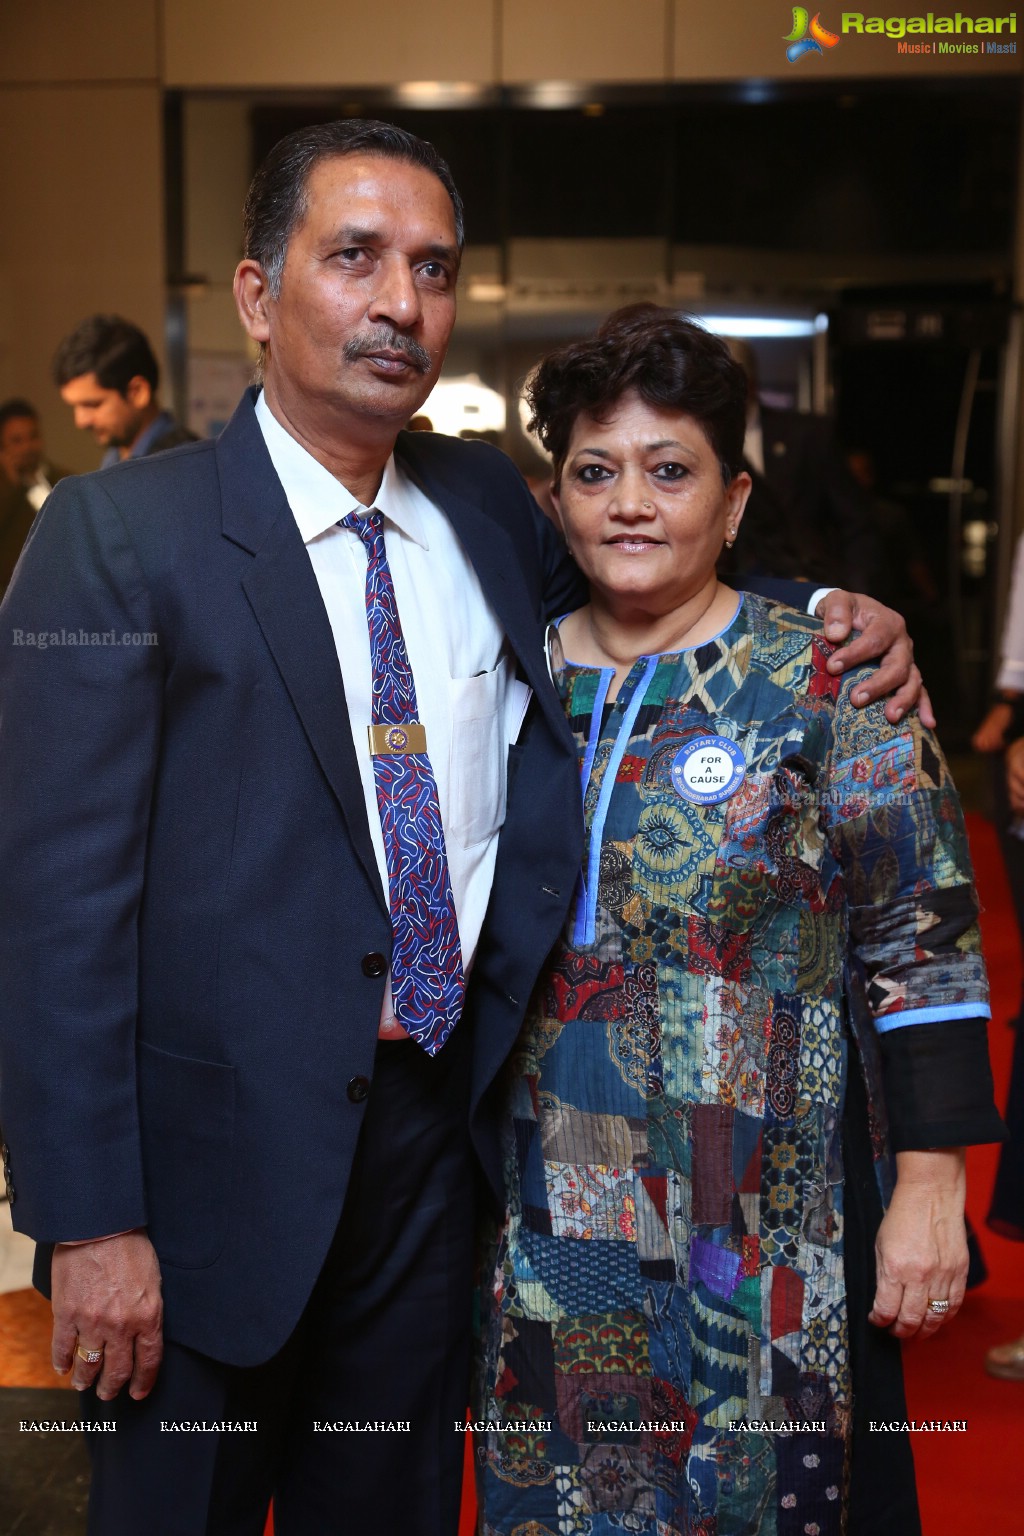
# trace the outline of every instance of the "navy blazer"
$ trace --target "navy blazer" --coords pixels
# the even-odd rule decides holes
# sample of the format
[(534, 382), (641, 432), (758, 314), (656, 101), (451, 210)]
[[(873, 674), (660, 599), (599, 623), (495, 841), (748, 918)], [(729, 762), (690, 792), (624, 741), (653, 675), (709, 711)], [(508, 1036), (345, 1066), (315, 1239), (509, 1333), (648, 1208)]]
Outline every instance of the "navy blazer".
[[(8, 1147), (16, 1226), (45, 1244), (147, 1226), (162, 1265), (167, 1335), (214, 1358), (243, 1366), (267, 1359), (286, 1341), (308, 1299), (340, 1215), (363, 1108), (345, 1092), (353, 1076), (371, 1076), (385, 978), (364, 973), (363, 957), (390, 951), (390, 919), (371, 844), (334, 639), (311, 564), (255, 419), (250, 392), (219, 439), (61, 482), (37, 521), (0, 614), (0, 1114)], [(531, 990), (565, 916), (581, 859), (582, 826), (574, 748), (546, 672), (543, 638), (548, 615), (579, 605), (580, 578), (508, 459), (485, 444), (402, 433), (396, 451), (403, 467), (450, 518), (535, 695), (518, 745), (510, 749), (508, 805), (489, 908), (465, 1007), (474, 1039), (472, 1127), (492, 1184), (500, 1174), (489, 1090), (519, 1028)]]

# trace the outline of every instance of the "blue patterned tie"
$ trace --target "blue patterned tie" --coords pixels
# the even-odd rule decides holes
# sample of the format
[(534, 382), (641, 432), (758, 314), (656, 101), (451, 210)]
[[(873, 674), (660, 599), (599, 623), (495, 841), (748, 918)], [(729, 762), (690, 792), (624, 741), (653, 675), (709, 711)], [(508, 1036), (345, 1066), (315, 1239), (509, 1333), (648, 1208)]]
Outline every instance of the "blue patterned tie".
[(379, 511), (365, 515), (349, 514), (340, 524), (356, 533), (368, 551), (365, 597), (372, 667), (372, 724), (370, 732), (376, 792), (388, 870), (393, 938), (391, 981), (395, 1018), (430, 1056), (439, 1052), (460, 1017), (465, 990), (461, 947), (436, 784), (418, 715), (415, 685), (400, 624)]

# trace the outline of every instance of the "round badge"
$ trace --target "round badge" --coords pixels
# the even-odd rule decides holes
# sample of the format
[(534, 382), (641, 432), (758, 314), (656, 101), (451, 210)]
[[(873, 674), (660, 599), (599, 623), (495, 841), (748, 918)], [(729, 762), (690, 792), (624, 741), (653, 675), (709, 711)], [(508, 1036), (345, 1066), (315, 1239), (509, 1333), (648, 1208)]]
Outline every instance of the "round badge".
[(675, 756), (670, 770), (674, 788), (680, 796), (696, 804), (714, 804), (728, 799), (737, 791), (745, 776), (745, 760), (736, 743), (720, 735), (705, 735), (689, 741)]
[(406, 746), (408, 739), (407, 732), (397, 726), (388, 731), (387, 737), (387, 744), (392, 751), (397, 752), (402, 751)]

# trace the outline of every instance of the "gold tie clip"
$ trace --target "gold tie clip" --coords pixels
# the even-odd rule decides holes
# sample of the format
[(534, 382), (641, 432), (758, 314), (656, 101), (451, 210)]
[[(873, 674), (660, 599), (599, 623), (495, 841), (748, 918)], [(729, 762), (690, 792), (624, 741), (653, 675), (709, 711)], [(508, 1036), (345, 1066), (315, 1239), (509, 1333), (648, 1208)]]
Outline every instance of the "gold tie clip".
[(376, 724), (368, 726), (369, 748), (371, 755), (425, 754), (427, 750), (425, 726), (418, 722), (406, 722), (399, 724)]

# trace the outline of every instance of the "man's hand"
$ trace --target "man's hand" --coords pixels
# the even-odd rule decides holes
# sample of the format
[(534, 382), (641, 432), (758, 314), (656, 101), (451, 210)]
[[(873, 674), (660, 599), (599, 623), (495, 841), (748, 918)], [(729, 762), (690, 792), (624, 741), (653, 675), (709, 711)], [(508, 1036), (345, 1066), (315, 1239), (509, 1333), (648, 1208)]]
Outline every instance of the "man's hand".
[[(62, 1375), (73, 1369), (72, 1384), (78, 1391), (95, 1384), (99, 1400), (112, 1400), (127, 1381), (132, 1399), (143, 1400), (153, 1388), (162, 1356), (162, 1318), (161, 1277), (156, 1253), (145, 1231), (136, 1231), (94, 1242), (55, 1246), (52, 1264), (53, 1323), (52, 1358), (54, 1369)], [(101, 1359), (91, 1364), (82, 1358), (82, 1352), (102, 1351)]]
[(818, 603), (815, 612), (823, 621), (826, 639), (839, 645), (855, 628), (861, 632), (856, 640), (836, 651), (828, 663), (828, 670), (835, 675), (880, 657), (881, 663), (875, 672), (856, 687), (851, 696), (852, 703), (859, 708), (892, 693), (886, 702), (884, 712), (890, 723), (895, 724), (917, 703), (921, 720), (927, 729), (935, 729), (936, 720), (918, 668), (913, 661), (913, 645), (901, 615), (870, 597), (835, 589)]
[(1005, 738), (1013, 720), (1014, 708), (1010, 702), (1000, 701), (993, 705), (977, 728), (971, 739), (971, 745), (977, 753), (994, 753), (1002, 750), (1005, 745)]
[[(892, 1198), (876, 1239), (877, 1288), (869, 1321), (902, 1339), (918, 1334), (925, 1338), (953, 1317), (960, 1306), (965, 1293), (968, 1258), (964, 1218), (965, 1168), (963, 1149), (941, 1149), (933, 1151), (897, 1153), (898, 1175)], [(930, 1300), (949, 1301), (949, 1310), (937, 1314), (927, 1307)]]
[(1009, 745), (1006, 756), (1007, 788), (1011, 807), (1016, 815), (1024, 815), (1024, 736)]

